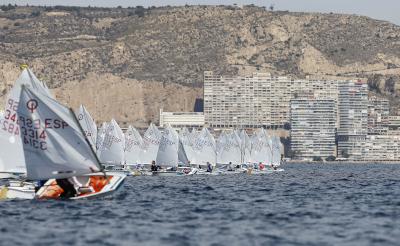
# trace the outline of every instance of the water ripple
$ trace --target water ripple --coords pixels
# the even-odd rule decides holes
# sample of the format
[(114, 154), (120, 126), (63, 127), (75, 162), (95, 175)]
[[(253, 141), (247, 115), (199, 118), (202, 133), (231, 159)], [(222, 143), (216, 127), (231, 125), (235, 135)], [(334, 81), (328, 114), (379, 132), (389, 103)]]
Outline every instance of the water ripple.
[(124, 184), (123, 189), (112, 197), (97, 200), (77, 201), (0, 201), (0, 245), (42, 245), (46, 244), (77, 245), (133, 245), (137, 244), (156, 245), (319, 245), (397, 245), (400, 232), (400, 166), (392, 165), (288, 165), (285, 172), (268, 175), (239, 175), (176, 177), (129, 177)]

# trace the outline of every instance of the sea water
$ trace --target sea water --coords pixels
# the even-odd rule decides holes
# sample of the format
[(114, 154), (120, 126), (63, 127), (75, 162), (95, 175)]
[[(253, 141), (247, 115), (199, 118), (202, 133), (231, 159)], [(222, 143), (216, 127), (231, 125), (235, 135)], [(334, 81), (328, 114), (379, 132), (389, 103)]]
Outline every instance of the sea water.
[(262, 175), (246, 175), (167, 177), (128, 177), (122, 188), (112, 198), (80, 201), (0, 201), (0, 245), (63, 245), (67, 244), (86, 245), (319, 245), (400, 245), (400, 165), (354, 165), (292, 164), (284, 166), (285, 172)]

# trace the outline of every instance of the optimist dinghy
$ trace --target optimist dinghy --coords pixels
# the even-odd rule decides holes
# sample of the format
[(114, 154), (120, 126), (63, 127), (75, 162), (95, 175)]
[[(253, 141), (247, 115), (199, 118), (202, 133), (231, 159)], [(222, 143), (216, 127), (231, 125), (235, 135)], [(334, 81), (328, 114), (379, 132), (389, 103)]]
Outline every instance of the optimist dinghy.
[[(76, 189), (76, 196), (66, 198), (76, 200), (77, 199), (102, 196), (110, 194), (119, 188), (126, 177), (124, 174), (116, 173), (102, 174), (103, 169), (100, 164), (73, 111), (60, 104), (56, 100), (22, 86), (19, 106), (17, 111), (19, 117), (24, 154), (28, 180), (48, 180), (44, 186), (40, 188), (38, 192), (34, 193), (35, 187), (28, 185), (14, 188), (10, 185), (7, 189), (7, 197), (14, 198), (59, 199), (65, 191), (61, 187), (57, 182), (74, 178), (78, 179), (82, 186)], [(30, 195), (24, 194), (25, 188)], [(34, 134), (27, 134), (31, 132)]]
[[(115, 191), (119, 188), (125, 179), (125, 175), (116, 172), (114, 173), (108, 173), (105, 175), (102, 173), (96, 174), (92, 174), (87, 176), (79, 177), (79, 180), (86, 179), (86, 182), (84, 186), (78, 189), (78, 193), (76, 196), (68, 198), (71, 200), (74, 200), (87, 198), (102, 197), (106, 196)], [(44, 186), (39, 189), (35, 196), (38, 199), (59, 199), (64, 191), (57, 183), (56, 179), (51, 179), (46, 182)]]

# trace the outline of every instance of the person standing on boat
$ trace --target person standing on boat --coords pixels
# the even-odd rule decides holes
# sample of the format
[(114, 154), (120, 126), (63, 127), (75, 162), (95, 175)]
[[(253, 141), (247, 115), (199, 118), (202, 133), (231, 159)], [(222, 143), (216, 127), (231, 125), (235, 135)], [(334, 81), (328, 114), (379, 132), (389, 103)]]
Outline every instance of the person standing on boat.
[(211, 173), (213, 169), (211, 163), (209, 162), (207, 162), (207, 172), (210, 172)]

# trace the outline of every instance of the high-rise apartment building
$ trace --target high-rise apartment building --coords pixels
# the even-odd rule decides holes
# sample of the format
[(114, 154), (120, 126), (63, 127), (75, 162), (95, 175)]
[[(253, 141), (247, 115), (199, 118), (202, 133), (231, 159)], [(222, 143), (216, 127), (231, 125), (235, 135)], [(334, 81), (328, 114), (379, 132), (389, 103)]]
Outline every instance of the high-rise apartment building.
[(209, 71), (204, 73), (204, 112), (206, 124), (213, 127), (227, 128), (234, 127), (251, 128), (274, 125), (281, 126), (288, 122), (289, 114), (289, 104), (291, 93), (291, 89), (292, 80), (285, 77), (271, 77), (270, 74), (256, 73), (252, 76), (246, 77), (237, 76), (233, 77), (215, 75)]
[(338, 133), (338, 156), (342, 158), (359, 159), (363, 157), (363, 150), (366, 139), (366, 136), (368, 132), (368, 87), (366, 83), (360, 80), (355, 81), (341, 81), (338, 85), (339, 92), (338, 99), (338, 114), (339, 118)]
[(364, 146), (364, 156), (361, 160), (382, 161), (400, 161), (400, 135), (367, 135), (366, 142)]
[(216, 75), (209, 70), (204, 73), (204, 112), (206, 124), (213, 127), (228, 128), (236, 127), (243, 128), (252, 128), (266, 126), (276, 126), (281, 127), (290, 122), (290, 99), (305, 96), (316, 96), (319, 98), (330, 98), (337, 99), (337, 86), (338, 82), (333, 80), (297, 80), (286, 77), (274, 77), (267, 73), (255, 73), (251, 76), (226, 76)]
[(336, 104), (336, 100), (332, 99), (301, 98), (291, 99), (291, 109), (290, 114), (291, 128), (290, 132), (291, 140), (291, 149), (296, 158), (307, 159), (312, 159), (316, 157), (325, 158), (331, 156), (336, 156), (335, 130), (337, 119)]
[(389, 127), (389, 100), (385, 98), (381, 98), (374, 96), (369, 96), (368, 99), (368, 134), (373, 135), (384, 135), (388, 133)]

